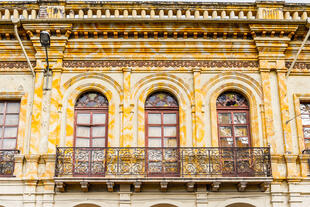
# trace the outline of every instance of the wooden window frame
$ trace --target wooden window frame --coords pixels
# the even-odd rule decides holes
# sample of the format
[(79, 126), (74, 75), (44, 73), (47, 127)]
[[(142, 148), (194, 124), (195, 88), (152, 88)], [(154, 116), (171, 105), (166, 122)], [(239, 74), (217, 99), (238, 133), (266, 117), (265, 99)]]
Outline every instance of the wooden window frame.
[[(252, 146), (251, 145), (251, 133), (250, 126), (251, 128), (250, 119), (250, 112), (248, 107), (217, 107), (217, 122), (218, 134), (219, 146), (222, 147), (221, 144), (220, 127), (223, 126), (231, 126), (232, 130), (232, 136), (229, 136), (233, 138), (233, 147), (237, 147), (236, 144), (236, 138), (242, 137), (244, 136), (240, 136), (236, 137), (234, 131), (235, 126), (247, 126), (248, 140), (248, 147)], [(235, 124), (233, 118), (233, 114), (236, 113), (246, 113), (246, 118), (247, 124)], [(231, 115), (231, 124), (220, 124), (219, 121), (219, 113), (230, 113)], [(223, 138), (225, 138), (224, 136)]]
[[(18, 134), (19, 127), (20, 115), (20, 101), (8, 100), (1, 100), (0, 102), (4, 103), (4, 109), (2, 114), (3, 116), (3, 121), (4, 122), (0, 123), (0, 128), (2, 128), (2, 134), (0, 134), (0, 149), (7, 150), (15, 150), (17, 148)], [(14, 139), (16, 140), (15, 144), (15, 148), (13, 149), (4, 149), (3, 146), (4, 136), (5, 130), (3, 130), (7, 127), (16, 127), (17, 134), (16, 132), (16, 137), (7, 137), (4, 139)], [(18, 115), (18, 120), (17, 125), (7, 125), (5, 124), (6, 120), (7, 114)], [(7, 113), (7, 104), (10, 103), (19, 103), (19, 107), (17, 112), (15, 113)]]
[[(169, 148), (164, 146), (164, 138), (170, 136), (164, 136), (164, 127), (175, 126), (176, 128), (176, 137), (175, 135), (177, 146), (175, 147), (170, 147), (177, 149), (178, 153), (177, 158), (181, 157), (180, 156), (179, 147), (180, 147), (179, 130), (179, 107), (146, 107), (145, 110), (145, 118), (146, 116), (145, 125), (145, 142), (147, 147), (146, 148), (146, 163), (147, 175), (151, 177), (162, 177), (160, 176), (169, 177), (176, 177), (180, 176), (180, 161), (178, 158), (177, 163), (177, 169), (178, 169), (177, 173), (167, 173), (163, 171), (160, 173), (149, 173), (148, 166), (148, 159), (149, 139), (148, 132), (149, 126), (160, 126), (161, 128), (161, 137), (157, 137), (161, 139), (161, 146), (159, 147), (154, 147), (156, 150), (156, 148), (162, 151), (162, 158), (164, 161), (164, 149)], [(149, 124), (148, 121), (148, 114), (151, 113), (156, 113), (161, 114), (161, 124)], [(174, 124), (164, 124), (163, 118), (165, 113), (166, 114), (176, 114), (176, 123)], [(162, 160), (162, 167), (164, 167), (163, 162)], [(155, 137), (150, 137), (153, 138), (157, 138)]]
[[(153, 126), (156, 127), (160, 126), (161, 128), (161, 137), (157, 137), (160, 138), (161, 138), (161, 148), (164, 148), (164, 137), (170, 137), (168, 136), (164, 136), (164, 127), (175, 126), (176, 128), (176, 138), (177, 146), (175, 147), (179, 147), (180, 146), (179, 142), (179, 112), (178, 107), (161, 107), (153, 108), (148, 107), (150, 108), (146, 108), (145, 113), (146, 120), (145, 127), (146, 128), (145, 133), (146, 140), (145, 141), (147, 148), (148, 146), (148, 141), (149, 137), (148, 134), (148, 130), (149, 126)], [(156, 113), (161, 114), (161, 124), (149, 124), (148, 121), (148, 114), (151, 113)], [(176, 124), (164, 124), (163, 121), (163, 114), (168, 114), (168, 113), (172, 114), (176, 114)], [(150, 137), (153, 138), (158, 138), (156, 137)]]
[[(302, 126), (302, 130), (303, 134), (302, 132), (303, 137), (303, 141), (305, 146), (305, 149), (308, 149), (306, 148), (306, 144), (305, 140), (310, 140), (310, 137), (305, 137), (304, 128), (310, 128), (310, 125), (305, 125), (302, 123), (303, 121), (302, 115), (309, 115), (309, 119), (310, 117), (310, 113), (303, 113), (301, 112), (301, 108), (300, 109), (300, 113)], [(310, 104), (310, 101), (301, 101), (300, 104), (300, 108), (301, 106), (301, 104)]]
[[(108, 137), (108, 107), (98, 107), (94, 108), (82, 107), (75, 107), (75, 111), (74, 130), (74, 147), (76, 147), (76, 140), (77, 138), (88, 139), (85, 137), (77, 137), (76, 135), (76, 131), (78, 126), (89, 126), (90, 128), (90, 136), (88, 137), (89, 143), (89, 147), (93, 147), (93, 140), (94, 138), (96, 139), (97, 138), (92, 136), (92, 127), (104, 126), (105, 128), (105, 146), (101, 146), (103, 147), (107, 147)], [(84, 113), (82, 112), (91, 114), (90, 115), (90, 124), (78, 124), (77, 121), (77, 115), (80, 113)], [(95, 112), (99, 113), (99, 111), (102, 115), (104, 113), (106, 116), (105, 124), (92, 124), (93, 116), (94, 113), (97, 113)]]

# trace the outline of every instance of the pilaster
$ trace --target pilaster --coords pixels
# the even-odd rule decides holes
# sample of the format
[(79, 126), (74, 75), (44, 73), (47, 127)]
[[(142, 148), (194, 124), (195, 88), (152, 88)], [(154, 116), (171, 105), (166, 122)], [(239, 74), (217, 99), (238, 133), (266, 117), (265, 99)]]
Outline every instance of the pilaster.
[[(277, 25), (251, 24), (250, 27), (258, 52), (259, 64), (259, 68), (261, 72), (261, 78), (262, 84), (265, 116), (265, 133), (267, 137), (267, 143), (271, 145), (271, 150), (272, 154), (277, 154), (282, 153), (277, 144), (277, 138), (275, 135), (275, 124), (273, 115), (272, 100), (271, 88), (270, 79), (270, 71), (275, 70), (277, 73), (278, 96), (279, 96), (281, 120), (281, 124), (283, 132), (283, 137), (282, 137), (284, 145), (283, 149), (286, 154), (290, 155), (294, 154), (292, 135), (291, 126), (285, 122), (289, 119), (288, 103), (287, 92), (287, 85), (285, 77), (286, 68), (285, 65), (285, 52), (292, 36), (299, 26), (293, 25)], [(274, 19), (281, 19), (282, 12), (280, 6), (276, 5), (269, 9), (278, 14), (268, 16), (267, 14), (263, 14), (264, 9), (259, 10), (258, 16), (263, 15), (261, 18)], [(296, 177), (297, 168), (296, 164), (291, 163), (285, 167), (287, 167), (287, 177)], [(273, 171), (274, 175), (280, 175), (280, 172)], [(269, 6), (271, 5), (267, 4), (265, 5)]]
[(123, 71), (123, 120), (123, 130), (122, 139), (120, 142), (121, 147), (128, 147), (132, 146), (133, 142), (133, 131), (132, 133), (133, 127), (133, 113), (132, 108), (134, 107), (130, 104), (131, 96), (131, 68), (124, 68)]
[(202, 109), (202, 105), (203, 101), (201, 89), (201, 69), (199, 68), (194, 68), (193, 71), (193, 83), (195, 102), (195, 112), (194, 125), (193, 125), (195, 129), (194, 139), (194, 146), (199, 147), (205, 147), (206, 145), (206, 140), (204, 134), (205, 126), (204, 128)]
[(289, 196), (288, 201), (290, 207), (299, 207), (303, 205), (303, 196), (299, 190), (297, 185), (299, 184), (295, 182), (290, 182), (289, 181), (288, 186), (289, 191), (288, 198)]
[(14, 157), (15, 162), (14, 171), (14, 176), (16, 176), (18, 178), (22, 178), (23, 176), (23, 169), (24, 159), (25, 155), (21, 154), (15, 154)]
[[(35, 55), (36, 61), (36, 66), (37, 74), (40, 78), (36, 78), (35, 91), (35, 95), (33, 109), (34, 112), (32, 122), (31, 150), (35, 153), (44, 153), (48, 152), (55, 153), (55, 148), (57, 140), (59, 136), (59, 116), (58, 112), (59, 108), (59, 102), (61, 97), (60, 86), (61, 75), (64, 50), (66, 47), (69, 36), (72, 28), (72, 24), (53, 23), (49, 24), (45, 23), (39, 23), (37, 24), (24, 24), (23, 26), (29, 35), (36, 53)], [(51, 34), (51, 44), (47, 51), (48, 53), (50, 69), (52, 76), (44, 72), (46, 66), (45, 57), (46, 59), (45, 49), (40, 42), (40, 31), (47, 31)]]
[(196, 207), (207, 207), (208, 205), (208, 200), (207, 195), (208, 197), (208, 192), (206, 190), (206, 186), (204, 185), (199, 185), (197, 186), (196, 197)]
[(24, 176), (26, 180), (37, 180), (38, 178), (38, 163), (40, 156), (41, 155), (35, 154), (27, 154), (26, 156), (25, 154), (26, 164), (26, 171)]
[(36, 207), (36, 192), (37, 180), (27, 180), (25, 181), (24, 190), (23, 199), (24, 207)]
[(121, 184), (120, 187), (119, 195), (120, 197), (120, 202), (119, 200), (120, 207), (131, 207), (131, 196), (130, 185), (126, 184)]
[(271, 186), (271, 201), (272, 207), (283, 207), (287, 206), (287, 201), (286, 197), (287, 193), (286, 190), (283, 189), (283, 186), (281, 186), (281, 183), (272, 183)]
[(301, 177), (308, 177), (306, 176), (310, 175), (309, 169), (310, 165), (309, 167), (310, 154), (300, 154), (299, 157), (300, 163), (300, 167)]

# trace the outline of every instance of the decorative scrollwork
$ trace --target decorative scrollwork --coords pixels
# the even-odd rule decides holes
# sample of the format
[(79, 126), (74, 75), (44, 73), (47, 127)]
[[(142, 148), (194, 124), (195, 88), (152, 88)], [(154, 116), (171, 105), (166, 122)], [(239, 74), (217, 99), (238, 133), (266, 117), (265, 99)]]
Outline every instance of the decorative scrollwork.
[(166, 148), (146, 148), (138, 147), (118, 148), (114, 147), (102, 148), (70, 147), (68, 148), (57, 148), (56, 175), (58, 177), (71, 175), (86, 176), (105, 176), (109, 175), (118, 176), (161, 176), (165, 177), (194, 176), (239, 176), (256, 177), (254, 176), (266, 177), (271, 176), (271, 167), (270, 148), (238, 147), (223, 147), (219, 148), (213, 147), (208, 148), (204, 147), (188, 148), (190, 147)]
[(0, 176), (13, 176), (14, 171), (14, 167), (15, 163), (14, 160), (14, 155), (18, 153), (18, 150), (0, 150)]
[(105, 96), (97, 92), (86, 92), (88, 93), (84, 93), (77, 101), (75, 105), (75, 107), (108, 107), (108, 101)]
[(178, 107), (178, 103), (174, 97), (168, 93), (162, 92), (157, 92), (148, 97), (145, 103), (145, 106), (148, 107)]
[(227, 91), (229, 92), (225, 92), (218, 97), (216, 103), (218, 108), (219, 107), (249, 107), (248, 102), (244, 96), (238, 93), (234, 92), (233, 92)]

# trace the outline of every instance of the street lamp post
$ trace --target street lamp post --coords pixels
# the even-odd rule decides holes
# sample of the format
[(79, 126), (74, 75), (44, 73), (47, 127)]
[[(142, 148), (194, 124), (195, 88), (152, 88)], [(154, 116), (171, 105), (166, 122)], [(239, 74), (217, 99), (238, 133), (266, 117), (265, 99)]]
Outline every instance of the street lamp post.
[(49, 87), (49, 77), (51, 76), (49, 68), (49, 65), (48, 52), (47, 48), (50, 47), (50, 34), (46, 31), (41, 31), (40, 36), (40, 42), (43, 47), (45, 47), (46, 57), (46, 69), (44, 71), (44, 76), (46, 79), (46, 83), (44, 88), (42, 89), (45, 90), (50, 90)]

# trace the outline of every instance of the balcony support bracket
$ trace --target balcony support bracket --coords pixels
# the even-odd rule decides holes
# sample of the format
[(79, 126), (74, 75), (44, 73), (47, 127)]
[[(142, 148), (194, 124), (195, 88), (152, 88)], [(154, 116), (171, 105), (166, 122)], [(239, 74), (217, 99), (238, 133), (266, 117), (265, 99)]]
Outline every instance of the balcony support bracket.
[(168, 184), (168, 182), (164, 181), (162, 182), (160, 182), (161, 191), (164, 192), (168, 191), (167, 190)]
[(114, 182), (109, 181), (106, 183), (107, 185), (108, 192), (113, 192), (114, 184)]
[(260, 191), (263, 192), (264, 192), (269, 188), (270, 184), (271, 183), (265, 182), (264, 182), (260, 184)]
[(239, 181), (237, 188), (238, 186), (238, 191), (240, 192), (244, 192), (247, 186), (247, 182), (242, 182), (244, 181), (240, 182)]
[(194, 190), (195, 183), (193, 182), (188, 182), (186, 185), (188, 193), (189, 192), (193, 192)]
[(64, 192), (65, 190), (65, 184), (62, 182), (56, 182), (56, 189), (60, 192)]
[(211, 185), (211, 191), (216, 192), (218, 192), (220, 187), (221, 182), (213, 182)]
[(89, 183), (85, 181), (81, 181), (80, 183), (81, 187), (81, 190), (84, 192), (88, 192)]
[(141, 187), (142, 183), (141, 181), (136, 181), (134, 184), (134, 191), (136, 192), (140, 192), (141, 191)]

